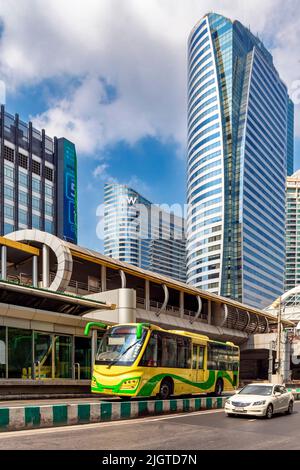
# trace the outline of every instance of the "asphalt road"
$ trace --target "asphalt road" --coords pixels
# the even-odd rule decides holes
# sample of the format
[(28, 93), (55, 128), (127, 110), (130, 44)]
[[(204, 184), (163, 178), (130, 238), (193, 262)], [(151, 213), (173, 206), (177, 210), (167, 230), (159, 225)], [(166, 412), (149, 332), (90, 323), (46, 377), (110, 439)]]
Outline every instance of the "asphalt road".
[(31, 430), (6, 433), (0, 433), (0, 450), (19, 449), (44, 450), (137, 450), (208, 450), (225, 449), (236, 450), (240, 449), (247, 450), (261, 449), (265, 450), (286, 449), (284, 450), (300, 449), (300, 401), (295, 406), (295, 410), (292, 416), (279, 415), (270, 420), (243, 417), (239, 418), (227, 418), (222, 410), (214, 410), (133, 420), (58, 428)]

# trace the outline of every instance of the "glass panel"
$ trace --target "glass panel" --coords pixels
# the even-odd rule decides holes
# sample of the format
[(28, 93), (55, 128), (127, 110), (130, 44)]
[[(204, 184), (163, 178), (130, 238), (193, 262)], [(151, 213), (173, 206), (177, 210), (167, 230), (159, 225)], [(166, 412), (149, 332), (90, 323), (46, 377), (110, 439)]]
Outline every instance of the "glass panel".
[(72, 378), (72, 337), (66, 336), (56, 336), (55, 339), (55, 378)]
[[(91, 338), (75, 337), (75, 363), (79, 363), (80, 367), (80, 379), (91, 379)], [(75, 378), (78, 379), (78, 369), (76, 365), (75, 372)]]
[(6, 376), (6, 327), (0, 327), (0, 378), (5, 378)]
[(193, 345), (193, 350), (192, 363), (192, 367), (193, 369), (197, 369), (197, 346), (195, 345)]
[(199, 358), (198, 369), (203, 369), (204, 367), (204, 347), (200, 346), (199, 349)]
[[(52, 378), (52, 336), (48, 334), (44, 333), (40, 333), (34, 332), (34, 346), (35, 368), (35, 376), (38, 380), (38, 378)], [(37, 362), (40, 362), (39, 367)]]
[(8, 328), (8, 378), (20, 378), (24, 379), (28, 378), (32, 378), (32, 331), (14, 328)]

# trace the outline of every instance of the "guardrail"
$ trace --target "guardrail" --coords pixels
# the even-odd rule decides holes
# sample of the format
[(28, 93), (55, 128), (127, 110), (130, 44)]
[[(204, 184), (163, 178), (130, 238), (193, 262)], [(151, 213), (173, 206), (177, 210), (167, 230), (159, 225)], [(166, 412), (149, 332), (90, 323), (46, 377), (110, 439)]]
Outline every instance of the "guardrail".
[(28, 429), (94, 423), (130, 419), (149, 416), (185, 412), (190, 412), (211, 409), (223, 408), (228, 397), (218, 397), (214, 398), (200, 397), (164, 400), (123, 401), (99, 401), (98, 403), (64, 404), (33, 406), (8, 407), (10, 406), (0, 407), (0, 431), (12, 431)]

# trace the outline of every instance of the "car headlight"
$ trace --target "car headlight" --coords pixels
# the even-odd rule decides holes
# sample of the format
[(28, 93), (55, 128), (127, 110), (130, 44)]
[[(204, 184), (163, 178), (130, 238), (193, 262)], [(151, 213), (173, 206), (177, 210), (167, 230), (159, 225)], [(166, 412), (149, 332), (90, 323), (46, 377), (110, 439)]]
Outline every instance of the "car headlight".
[(266, 400), (261, 400), (263, 401), (258, 401), (253, 403), (253, 406), (257, 406), (264, 405), (266, 404)]
[(228, 404), (226, 405), (231, 405), (231, 401), (230, 400), (226, 400), (225, 405)]

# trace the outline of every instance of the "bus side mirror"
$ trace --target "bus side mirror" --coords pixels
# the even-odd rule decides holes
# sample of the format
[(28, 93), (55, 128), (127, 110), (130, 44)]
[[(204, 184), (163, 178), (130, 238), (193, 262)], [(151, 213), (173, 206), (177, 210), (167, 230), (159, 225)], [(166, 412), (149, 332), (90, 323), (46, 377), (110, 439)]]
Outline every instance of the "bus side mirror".
[(85, 325), (84, 335), (87, 336), (88, 336), (91, 329), (91, 328), (96, 327), (103, 329), (107, 329), (107, 325), (103, 323), (99, 322), (90, 322)]
[(150, 326), (150, 324), (146, 323), (140, 323), (137, 325), (136, 334), (136, 339), (139, 340), (143, 337), (142, 336), (143, 327), (149, 328)]

